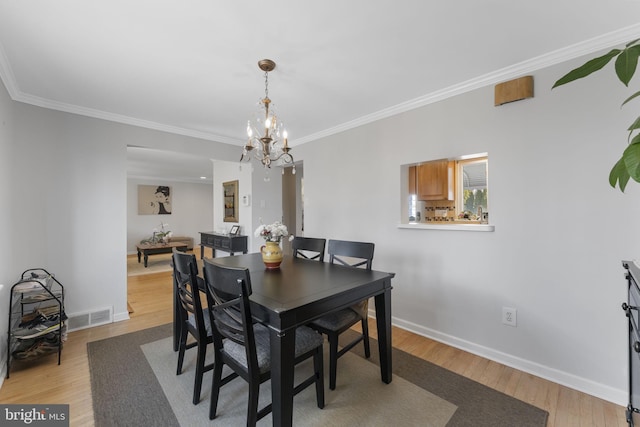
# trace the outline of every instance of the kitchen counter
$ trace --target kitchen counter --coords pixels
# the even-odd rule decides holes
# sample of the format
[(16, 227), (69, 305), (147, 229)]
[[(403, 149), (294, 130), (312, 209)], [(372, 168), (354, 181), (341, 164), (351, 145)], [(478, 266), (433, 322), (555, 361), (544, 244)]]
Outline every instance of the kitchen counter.
[(431, 230), (435, 230), (464, 231), (470, 231), (491, 232), (495, 231), (495, 226), (490, 224), (482, 224), (478, 221), (457, 221), (453, 222), (432, 222), (410, 223), (398, 224), (397, 228), (406, 229)]

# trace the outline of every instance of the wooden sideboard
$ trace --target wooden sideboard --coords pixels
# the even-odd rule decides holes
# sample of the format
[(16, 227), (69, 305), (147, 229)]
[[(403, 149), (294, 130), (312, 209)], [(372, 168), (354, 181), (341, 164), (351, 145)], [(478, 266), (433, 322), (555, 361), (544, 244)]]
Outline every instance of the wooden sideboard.
[(212, 248), (213, 257), (215, 257), (215, 251), (219, 250), (227, 252), (233, 255), (237, 252), (241, 252), (245, 255), (248, 251), (248, 239), (246, 235), (237, 235), (219, 234), (212, 232), (200, 232), (201, 238), (201, 260), (204, 256), (204, 248), (208, 247)]

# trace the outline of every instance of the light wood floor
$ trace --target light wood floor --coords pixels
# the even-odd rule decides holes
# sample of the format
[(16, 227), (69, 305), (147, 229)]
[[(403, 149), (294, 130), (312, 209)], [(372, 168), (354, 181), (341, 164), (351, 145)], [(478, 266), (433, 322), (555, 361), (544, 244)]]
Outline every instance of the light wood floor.
[[(16, 366), (12, 369), (10, 378), (5, 380), (0, 392), (0, 401), (4, 404), (16, 403), (25, 404), (70, 404), (71, 426), (90, 426), (94, 425), (86, 343), (97, 340), (168, 323), (172, 320), (172, 288), (171, 273), (158, 273), (128, 278), (128, 294), (129, 302), (134, 311), (130, 320), (69, 333), (62, 354), (62, 364), (57, 366), (55, 356), (46, 357), (25, 367)], [(549, 412), (548, 427), (583, 426), (626, 426), (624, 408), (560, 385), (539, 378), (403, 330), (393, 328), (393, 346), (519, 399), (528, 402)], [(372, 322), (370, 328), (372, 336), (376, 335), (376, 324)]]

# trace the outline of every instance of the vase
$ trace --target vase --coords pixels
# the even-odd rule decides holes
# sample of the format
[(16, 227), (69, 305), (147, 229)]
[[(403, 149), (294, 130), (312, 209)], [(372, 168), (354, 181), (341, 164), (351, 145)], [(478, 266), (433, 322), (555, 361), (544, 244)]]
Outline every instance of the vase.
[(281, 263), (283, 259), (283, 255), (282, 251), (278, 242), (267, 241), (260, 249), (262, 256), (263, 261), (267, 269), (275, 269), (279, 268)]

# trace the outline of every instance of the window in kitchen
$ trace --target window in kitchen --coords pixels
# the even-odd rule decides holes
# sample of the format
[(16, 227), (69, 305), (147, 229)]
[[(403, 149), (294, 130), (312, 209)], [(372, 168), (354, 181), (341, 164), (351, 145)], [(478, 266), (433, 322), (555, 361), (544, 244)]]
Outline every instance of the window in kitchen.
[(486, 222), (488, 218), (488, 158), (485, 156), (481, 157), (457, 161), (457, 180), (458, 184), (456, 194), (456, 204), (459, 219), (467, 219), (478, 220)]

